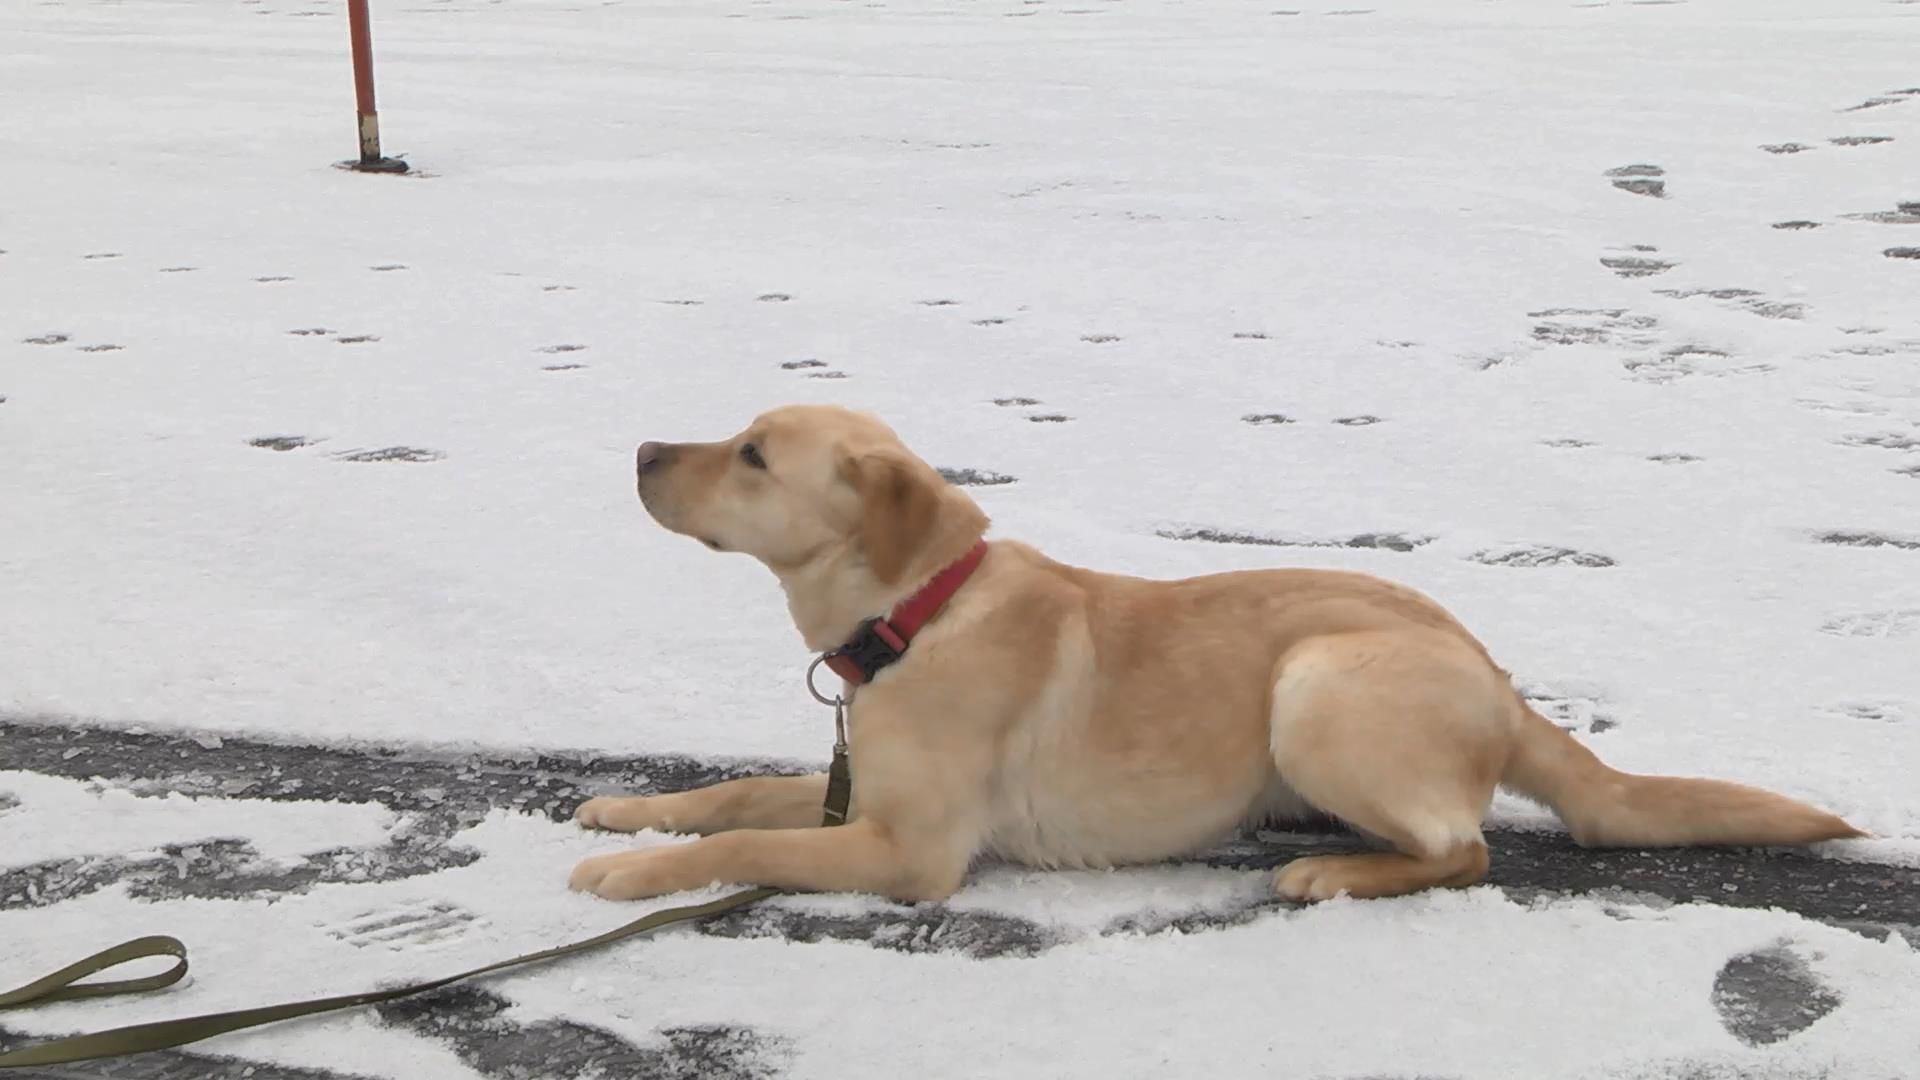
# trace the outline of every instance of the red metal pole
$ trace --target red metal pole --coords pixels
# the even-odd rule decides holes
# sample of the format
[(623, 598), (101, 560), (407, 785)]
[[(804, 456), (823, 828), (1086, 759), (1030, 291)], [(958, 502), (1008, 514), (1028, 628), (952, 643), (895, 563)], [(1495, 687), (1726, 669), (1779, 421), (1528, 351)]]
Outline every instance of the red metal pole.
[(405, 162), (383, 157), (380, 150), (379, 129), (374, 90), (370, 20), (368, 0), (347, 0), (357, 111), (359, 146), (359, 160), (353, 167), (365, 171), (404, 172), (407, 168)]

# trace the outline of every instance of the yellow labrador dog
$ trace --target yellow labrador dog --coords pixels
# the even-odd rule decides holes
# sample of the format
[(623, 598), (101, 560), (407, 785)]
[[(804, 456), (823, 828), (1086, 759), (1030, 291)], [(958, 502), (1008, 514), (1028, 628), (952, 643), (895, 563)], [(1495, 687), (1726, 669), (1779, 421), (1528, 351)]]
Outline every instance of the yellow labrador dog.
[(837, 407), (789, 406), (768, 412), (725, 442), (641, 445), (637, 454), (639, 499), (664, 528), (761, 561), (777, 576), (806, 647), (826, 654), (853, 640), (872, 658), (874, 617), (895, 614), (880, 667), (848, 671), (857, 688), (849, 714), (853, 796), (847, 825), (820, 828), (825, 775), (741, 779), (682, 793), (586, 801), (576, 818), (589, 827), (702, 834), (701, 840), (589, 858), (575, 869), (571, 886), (617, 900), (651, 897), (723, 882), (812, 891), (865, 891), (908, 901), (950, 896), (980, 855), (1048, 868), (1146, 863), (1207, 849), (1249, 823), (1331, 815), (1392, 850), (1298, 858), (1277, 871), (1273, 886), (1284, 898), (1381, 897), (1480, 881), (1490, 865), (1481, 825), (1497, 786), (1546, 803), (1583, 846), (1796, 845), (1865, 835), (1834, 815), (1779, 795), (1718, 780), (1637, 776), (1614, 770), (1526, 704), (1480, 642), (1435, 602), (1411, 589), (1360, 573), (1285, 568), (1156, 581), (1066, 566), (1015, 540), (983, 541), (988, 517), (875, 417)]

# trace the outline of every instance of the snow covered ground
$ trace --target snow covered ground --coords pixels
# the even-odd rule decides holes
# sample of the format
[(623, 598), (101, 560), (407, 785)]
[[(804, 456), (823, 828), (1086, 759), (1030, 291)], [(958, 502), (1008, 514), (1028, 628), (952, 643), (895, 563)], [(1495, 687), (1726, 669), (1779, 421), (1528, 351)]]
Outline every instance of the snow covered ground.
[[(1913, 0), (1337, 0), (403, 0), (375, 5), (383, 130), (417, 175), (366, 177), (330, 167), (354, 149), (344, 12), (337, 0), (16, 0), (0, 10), (0, 988), (133, 933), (176, 932), (196, 951), (194, 984), (147, 1000), (57, 1007), (4, 1018), (9, 1032), (57, 1033), (434, 974), (607, 927), (638, 912), (564, 892), (575, 860), (635, 840), (580, 834), (537, 800), (433, 817), (415, 790), (259, 779), (88, 762), (141, 731), (172, 756), (281, 743), (412, 762), (552, 753), (554, 760), (819, 761), (830, 727), (799, 682), (807, 659), (765, 572), (652, 527), (630, 492), (637, 440), (719, 437), (773, 403), (834, 400), (879, 410), (936, 465), (969, 471), (997, 528), (1071, 560), (1157, 577), (1278, 562), (1375, 570), (1431, 592), (1465, 619), (1527, 687), (1620, 767), (1756, 781), (1833, 808), (1878, 837), (1821, 853), (1835, 873), (1920, 868), (1920, 12)], [(576, 1075), (589, 1050), (640, 1076), (1920, 1077), (1920, 963), (1909, 946), (1783, 910), (1482, 889), (1294, 912), (1258, 907), (1260, 871), (1205, 863), (1108, 875), (987, 870), (940, 917), (1031, 941), (1008, 950), (886, 940), (914, 912), (845, 897), (782, 900), (778, 918), (873, 916), (874, 933), (813, 941), (681, 932), (480, 987), (436, 1015), (357, 1014), (206, 1043), (195, 1076), (448, 1078)], [(234, 893), (193, 879), (320, 863), (337, 870)], [(30, 732), (93, 726), (55, 766), (21, 767)], [(339, 854), (407, 843), (431, 817), (438, 855), (411, 863)], [(1794, 1002), (1756, 1005), (1742, 978), (1801, 988)], [(1500, 825), (1536, 828), (1539, 811), (1503, 800)]]

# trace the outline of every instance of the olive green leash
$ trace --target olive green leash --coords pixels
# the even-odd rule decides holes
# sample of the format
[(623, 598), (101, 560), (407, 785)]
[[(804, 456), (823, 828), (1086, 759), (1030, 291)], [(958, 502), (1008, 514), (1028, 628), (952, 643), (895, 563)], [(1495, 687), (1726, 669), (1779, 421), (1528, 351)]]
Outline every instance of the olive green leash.
[[(147, 1023), (44, 1041), (0, 1054), (0, 1070), (62, 1064), (129, 1055), (180, 1046), (230, 1032), (290, 1019), (387, 1002), (431, 991), (471, 978), (582, 953), (675, 924), (692, 922), (742, 908), (780, 894), (781, 889), (758, 887), (729, 894), (705, 903), (657, 910), (620, 927), (594, 937), (497, 962), (438, 979), (388, 989)], [(156, 935), (131, 940), (95, 954), (15, 990), (0, 993), (0, 1011), (92, 998), (157, 991), (178, 982), (188, 971), (187, 948), (172, 936)], [(845, 823), (851, 795), (843, 700), (834, 697), (836, 736), (823, 814), (823, 827)], [(171, 956), (176, 962), (167, 970), (154, 975), (108, 981), (80, 982), (88, 977), (134, 960)]]

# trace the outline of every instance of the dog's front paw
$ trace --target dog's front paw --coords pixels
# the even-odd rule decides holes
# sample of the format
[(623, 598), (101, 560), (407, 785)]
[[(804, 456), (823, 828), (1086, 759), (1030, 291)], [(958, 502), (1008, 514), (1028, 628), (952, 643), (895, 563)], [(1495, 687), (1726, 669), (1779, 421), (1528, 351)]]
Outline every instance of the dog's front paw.
[(577, 865), (571, 875), (569, 885), (572, 890), (592, 893), (609, 900), (634, 900), (655, 897), (696, 888), (710, 882), (695, 879), (686, 861), (674, 846), (640, 851), (622, 852), (588, 858)]
[(1307, 856), (1294, 859), (1279, 869), (1273, 879), (1275, 892), (1284, 899), (1302, 903), (1310, 903), (1332, 899), (1348, 887), (1347, 875), (1343, 871), (1344, 865), (1340, 856)]
[(635, 832), (651, 829), (666, 831), (668, 823), (663, 815), (655, 808), (657, 801), (648, 797), (599, 797), (588, 800), (576, 809), (575, 820), (584, 827), (623, 832)]

